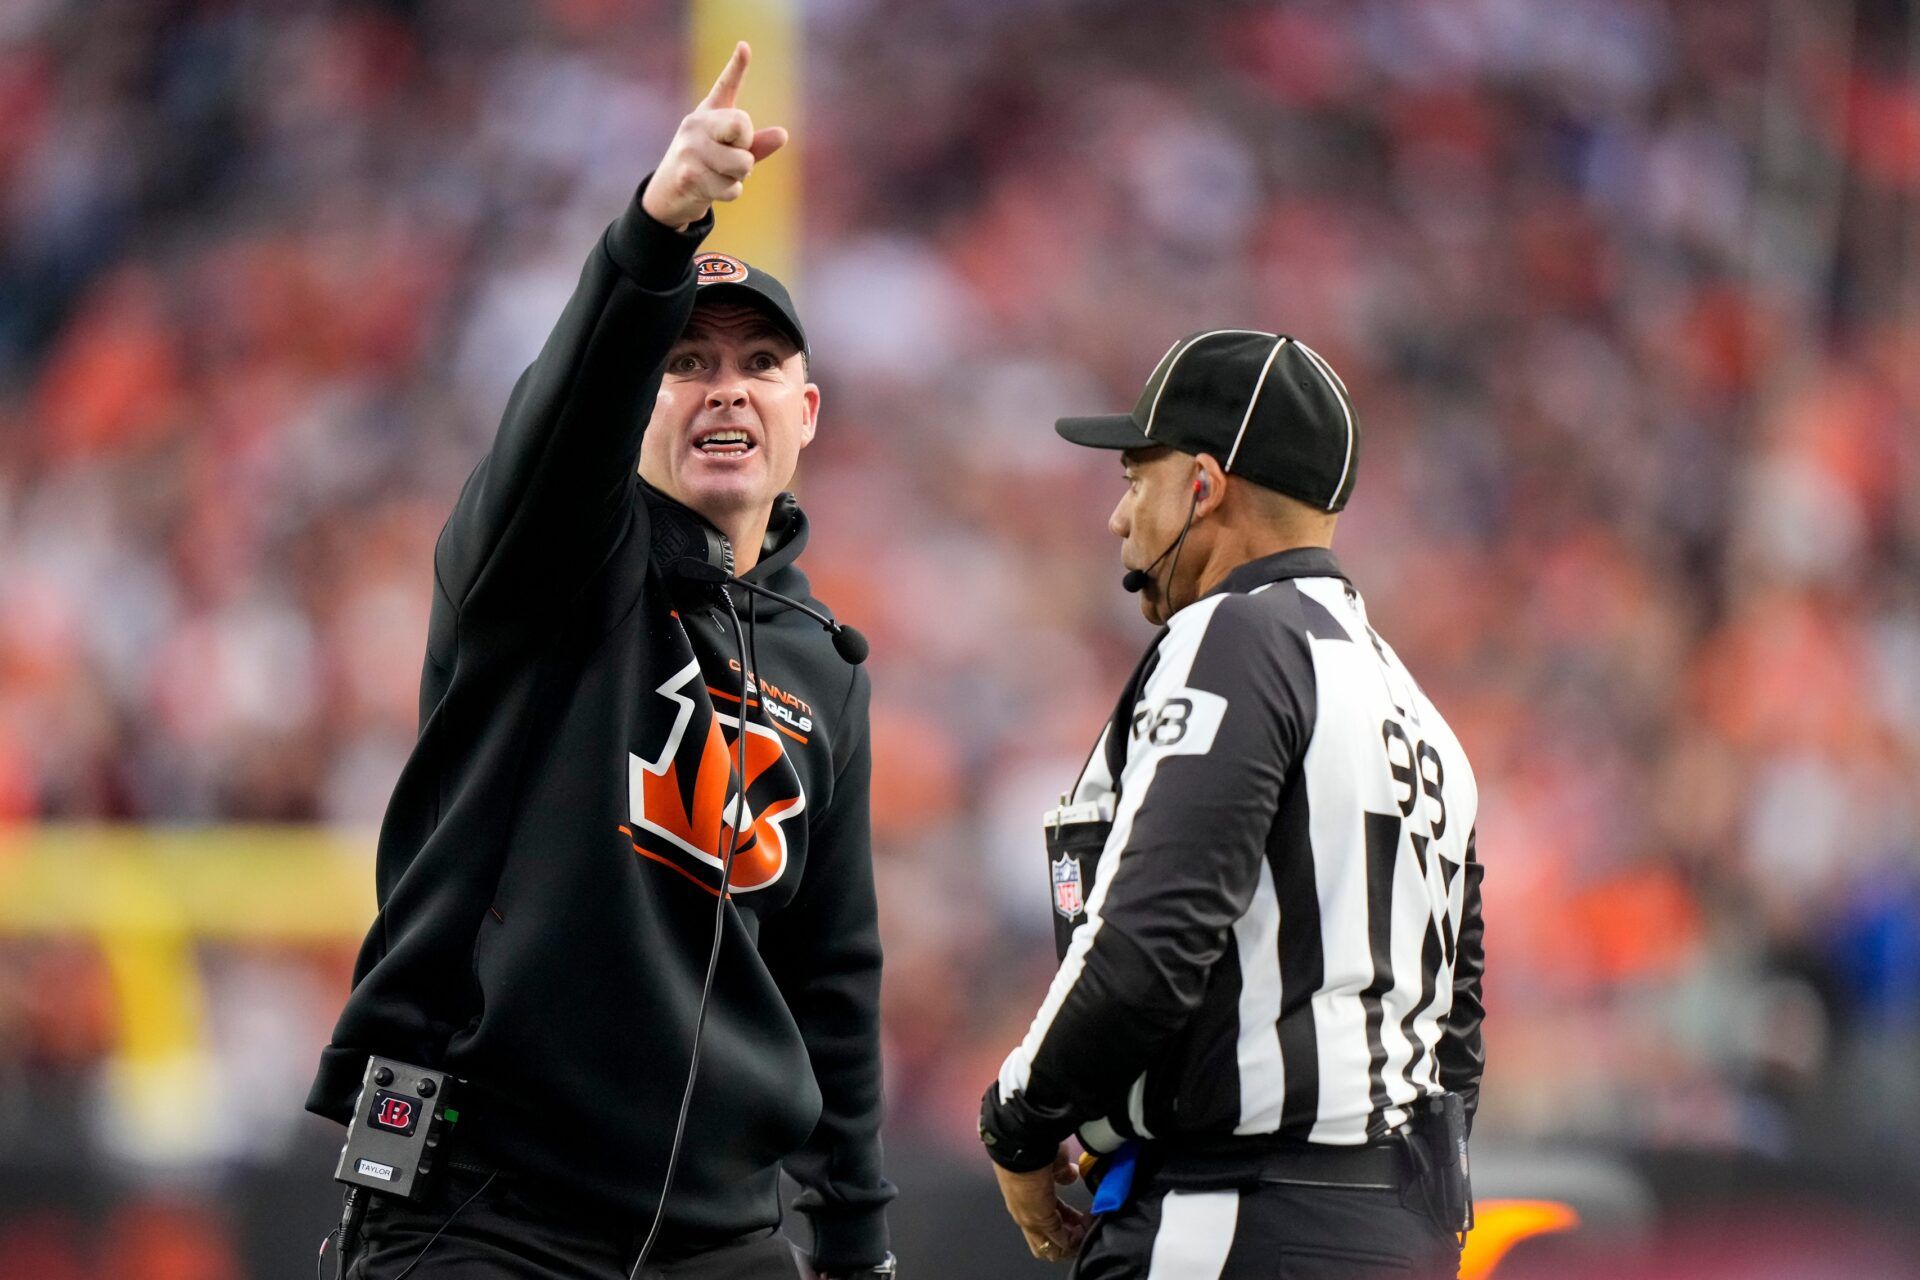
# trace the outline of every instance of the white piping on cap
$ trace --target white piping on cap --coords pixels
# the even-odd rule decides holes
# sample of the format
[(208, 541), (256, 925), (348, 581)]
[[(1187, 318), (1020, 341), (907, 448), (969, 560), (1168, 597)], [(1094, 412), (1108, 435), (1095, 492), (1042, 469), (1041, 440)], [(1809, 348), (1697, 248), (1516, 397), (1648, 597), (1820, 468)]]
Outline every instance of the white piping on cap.
[[(1150, 406), (1148, 419), (1144, 432), (1150, 437), (1153, 422), (1160, 396), (1164, 391), (1167, 379), (1163, 378), (1155, 393), (1154, 400)], [(1167, 362), (1182, 345), (1183, 339), (1176, 339), (1156, 365), (1156, 370), (1163, 364)], [(1171, 367), (1167, 373), (1171, 374)]]
[(1346, 452), (1341, 473), (1334, 490), (1325, 506), (1325, 510), (1332, 511), (1345, 485), (1350, 469), (1355, 436), (1353, 421), (1348, 398), (1344, 384), (1332, 370), (1329, 364), (1306, 344), (1296, 340), (1297, 344), (1328, 383), (1342, 409), (1346, 424), (1347, 434)]
[(1155, 395), (1143, 433), (1151, 439), (1158, 403), (1172, 377), (1177, 361), (1206, 338), (1228, 334), (1251, 334), (1268, 337), (1275, 336), (1261, 331), (1230, 329), (1222, 329), (1198, 333), (1182, 347), (1178, 341), (1174, 347), (1179, 349), (1177, 355), (1172, 348), (1162, 361), (1167, 361), (1169, 355), (1173, 358), (1168, 362), (1167, 373)]
[(1302, 343), (1303, 349), (1307, 350), (1310, 355), (1330, 377), (1337, 386), (1342, 395), (1350, 397), (1350, 393), (1337, 373), (1323, 357)]
[(1235, 459), (1251, 417), (1271, 367), (1279, 352), (1290, 339), (1284, 336), (1277, 338), (1256, 382), (1247, 408), (1222, 471), (1231, 472)]

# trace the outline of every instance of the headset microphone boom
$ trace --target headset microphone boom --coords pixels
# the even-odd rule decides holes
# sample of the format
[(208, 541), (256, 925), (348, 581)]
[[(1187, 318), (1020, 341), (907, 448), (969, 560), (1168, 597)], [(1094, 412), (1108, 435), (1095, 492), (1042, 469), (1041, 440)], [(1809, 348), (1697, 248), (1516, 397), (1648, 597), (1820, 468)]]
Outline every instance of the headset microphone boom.
[(1182, 547), (1196, 515), (1198, 501), (1210, 491), (1209, 479), (1202, 472), (1194, 481), (1193, 496), (1187, 516), (1181, 531), (1176, 540), (1172, 543), (1144, 569), (1130, 569), (1122, 578), (1122, 588), (1129, 593), (1138, 593), (1153, 581), (1152, 572), (1171, 554), (1174, 558), (1173, 565), (1169, 567), (1169, 579), (1177, 565), (1179, 552)]

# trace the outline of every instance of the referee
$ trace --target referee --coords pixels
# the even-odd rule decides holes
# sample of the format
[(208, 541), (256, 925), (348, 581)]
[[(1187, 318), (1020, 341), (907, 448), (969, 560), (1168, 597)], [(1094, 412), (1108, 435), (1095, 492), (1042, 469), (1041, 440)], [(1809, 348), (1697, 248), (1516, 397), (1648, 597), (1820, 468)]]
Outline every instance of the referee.
[[(1183, 338), (1161, 360), (1130, 415), (1061, 419), (1056, 430), (1073, 443), (1120, 451), (1128, 488), (1109, 521), (1147, 619), (1161, 626), (1062, 807), (1048, 816), (1049, 868), (1064, 958), (1044, 1003), (984, 1097), (980, 1129), (1010, 1211), (1037, 1257), (1075, 1262), (1082, 1280), (1457, 1275), (1460, 1234), (1470, 1222), (1464, 1145), (1482, 1074), (1480, 869), (1474, 849), (1476, 782), (1455, 735), (1369, 620), (1364, 602), (1327, 547), (1355, 482), (1359, 436), (1347, 390), (1324, 359), (1299, 340), (1263, 332), (1220, 329)], [(1078, 1176), (1062, 1142), (1077, 1133), (1098, 1185), (1092, 1217), (1060, 1202), (1055, 1187)]]

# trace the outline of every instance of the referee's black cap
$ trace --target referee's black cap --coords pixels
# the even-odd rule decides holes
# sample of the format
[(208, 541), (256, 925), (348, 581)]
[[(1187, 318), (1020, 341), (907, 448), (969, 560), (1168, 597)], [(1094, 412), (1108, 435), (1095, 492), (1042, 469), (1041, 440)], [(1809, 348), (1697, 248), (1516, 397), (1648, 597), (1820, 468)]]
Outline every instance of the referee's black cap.
[(751, 266), (742, 259), (718, 252), (704, 252), (695, 256), (692, 263), (696, 287), (696, 303), (726, 301), (748, 305), (763, 313), (810, 358), (809, 345), (792, 299), (786, 287), (770, 273)]
[(1090, 447), (1121, 450), (1162, 446), (1215, 456), (1227, 471), (1331, 513), (1343, 509), (1351, 493), (1358, 469), (1359, 426), (1345, 385), (1324, 358), (1296, 338), (1259, 331), (1230, 329), (1199, 332), (1181, 339), (1162, 357), (1130, 414), (1060, 418), (1055, 429), (1065, 440)]

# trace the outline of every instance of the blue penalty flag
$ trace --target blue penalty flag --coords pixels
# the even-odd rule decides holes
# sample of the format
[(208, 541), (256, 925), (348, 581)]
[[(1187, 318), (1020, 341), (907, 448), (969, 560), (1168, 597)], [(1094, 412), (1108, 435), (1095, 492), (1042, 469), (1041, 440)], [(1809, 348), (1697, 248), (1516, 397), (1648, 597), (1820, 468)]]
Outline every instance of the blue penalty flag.
[(1101, 1161), (1105, 1167), (1091, 1207), (1094, 1214), (1113, 1212), (1124, 1206), (1130, 1194), (1139, 1155), (1139, 1142), (1131, 1139)]

